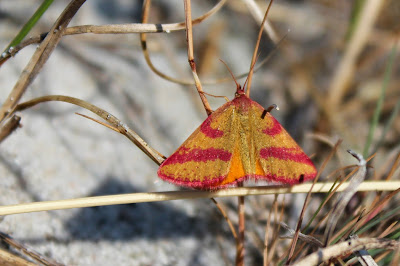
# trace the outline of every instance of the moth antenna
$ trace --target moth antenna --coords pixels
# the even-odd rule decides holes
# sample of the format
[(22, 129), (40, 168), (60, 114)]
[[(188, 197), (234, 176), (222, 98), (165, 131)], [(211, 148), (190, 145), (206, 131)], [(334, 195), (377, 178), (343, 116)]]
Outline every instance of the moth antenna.
[(209, 96), (217, 98), (224, 98), (228, 103), (230, 101), (226, 96), (216, 95), (211, 94), (203, 91), (202, 93)]
[(249, 74), (246, 79), (244, 83), (243, 87), (245, 90), (247, 82), (249, 81), (250, 73), (252, 73), (255, 67), (255, 65), (260, 55), (259, 53), (256, 58), (252, 64), (250, 69)]
[(219, 59), (226, 67), (229, 72), (231, 75), (237, 87), (237, 94), (241, 89), (242, 91), (241, 86), (237, 81), (234, 75), (226, 63), (226, 62), (221, 59)]
[(246, 90), (246, 94), (249, 98), (250, 93), (251, 83), (254, 67), (252, 66), (256, 64), (255, 63), (258, 57), (257, 55), (260, 42), (264, 26), (268, 14), (273, 2), (273, 0), (271, 0), (269, 4), (260, 27), (257, 41), (253, 54), (252, 61), (248, 77), (247, 89)]

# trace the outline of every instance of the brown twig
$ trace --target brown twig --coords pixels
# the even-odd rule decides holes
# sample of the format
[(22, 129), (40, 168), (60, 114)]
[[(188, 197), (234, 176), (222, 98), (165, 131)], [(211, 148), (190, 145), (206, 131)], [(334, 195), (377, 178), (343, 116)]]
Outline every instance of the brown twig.
[(195, 85), (200, 97), (207, 115), (210, 115), (212, 112), (211, 106), (209, 105), (208, 101), (203, 92), (202, 86), (199, 78), (197, 74), (196, 65), (194, 58), (193, 47), (193, 33), (192, 29), (191, 6), (191, 1), (189, 0), (185, 0), (184, 3), (185, 10), (186, 32), (186, 38), (188, 46), (188, 60), (190, 67), (192, 71), (193, 77), (195, 81)]

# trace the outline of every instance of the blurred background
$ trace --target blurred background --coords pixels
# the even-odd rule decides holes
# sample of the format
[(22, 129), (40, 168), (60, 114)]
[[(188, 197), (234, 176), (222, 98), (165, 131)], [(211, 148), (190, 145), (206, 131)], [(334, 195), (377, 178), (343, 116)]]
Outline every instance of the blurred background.
[[(321, 181), (327, 181), (327, 174), (336, 169), (357, 162), (344, 151), (351, 148), (367, 157), (376, 152), (368, 179), (381, 179), (389, 170), (399, 152), (400, 121), (397, 114), (400, 100), (397, 42), (399, 30), (400, 2), (395, 0), (379, 1), (275, 0), (269, 15), (269, 20), (276, 35), (272, 37), (264, 34), (261, 41), (259, 61), (269, 56), (268, 60), (253, 76), (251, 98), (266, 107), (275, 103), (281, 110), (271, 112), (313, 160), (318, 169), (339, 139), (343, 141), (336, 155), (328, 164), (321, 176)], [(225, 221), (209, 199), (100, 207), (14, 215), (6, 216), (0, 224), (0, 230), (47, 256), (69, 265), (108, 265), (113, 264), (154, 265), (229, 265), (235, 259), (235, 242)], [(180, 189), (157, 178), (157, 165), (123, 136), (80, 116), (75, 111), (95, 117), (84, 109), (65, 103), (54, 102), (42, 104), (20, 113), (22, 126), (0, 145), (0, 205), (7, 205), (29, 202), (125, 193), (175, 190)], [(168, 157), (207, 118), (194, 85), (181, 85), (165, 80), (151, 71), (144, 58), (138, 34), (77, 34), (63, 37), (43, 69), (24, 95), (22, 101), (45, 95), (66, 95), (82, 99), (110, 112), (132, 128), (155, 149)], [(268, 2), (255, 1), (259, 9), (251, 9), (252, 1), (230, 0), (218, 12), (194, 27), (194, 49), (199, 75), (206, 92), (233, 98), (236, 87), (221, 59), (225, 61), (236, 76), (248, 72), (260, 22), (253, 14), (257, 11), (264, 15)], [(147, 34), (147, 47), (153, 64), (159, 71), (178, 79), (191, 81), (192, 77), (187, 59), (187, 46), (184, 31), (166, 33)], [(69, 26), (141, 23), (142, 1), (100, 1), (85, 2)], [(266, 224), (274, 196), (246, 197), (247, 208), (246, 261), (248, 265), (260, 265)], [(42, 1), (3, 0), (0, 4), (0, 47), (6, 48)], [(4, 102), (37, 47), (35, 43), (23, 49), (0, 66), (0, 101)], [(167, 24), (184, 21), (183, 1), (174, 0), (155, 0), (151, 6), (149, 23)], [(67, 5), (69, 1), (55, 1), (27, 36), (34, 37), (48, 31)], [(281, 197), (286, 204), (284, 221), (294, 228), (304, 200), (303, 195)], [(192, 17), (199, 17), (211, 9), (218, 1), (192, 1)], [(219, 200), (225, 205), (232, 220), (236, 222), (236, 198)], [(381, 101), (382, 109), (369, 142), (368, 137), (376, 106)], [(284, 255), (289, 241), (283, 239), (276, 250), (276, 257)], [(208, 97), (214, 111), (226, 101), (222, 98)], [(319, 202), (311, 202), (310, 212), (317, 208)], [(245, 77), (238, 80), (243, 85)]]

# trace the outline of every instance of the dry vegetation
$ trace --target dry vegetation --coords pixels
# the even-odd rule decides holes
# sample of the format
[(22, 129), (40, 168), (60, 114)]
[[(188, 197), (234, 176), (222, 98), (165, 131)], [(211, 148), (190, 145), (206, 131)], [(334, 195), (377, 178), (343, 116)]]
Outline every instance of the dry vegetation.
[[(246, 195), (245, 264), (250, 265), (272, 265), (285, 264), (308, 265), (325, 264), (400, 265), (400, 211), (399, 202), (400, 122), (398, 114), (400, 103), (398, 49), (400, 2), (396, 0), (329, 1), (325, 0), (275, 0), (268, 18), (271, 27), (262, 36), (259, 62), (268, 57), (265, 64), (258, 63), (253, 78), (251, 98), (266, 107), (276, 102), (281, 109), (272, 113), (311, 156), (320, 172), (314, 190), (310, 184), (294, 189), (245, 185), (251, 187), (209, 192), (186, 191), (146, 193), (152, 191), (179, 190), (156, 179), (157, 165), (181, 143), (207, 116), (196, 91), (187, 58), (183, 4), (179, 1), (154, 1), (148, 11), (147, 22), (143, 24), (141, 3), (133, 1), (55, 1), (21, 40), (7, 47), (42, 2), (20, 1), (2, 1), (0, 8), (0, 43), (5, 49), (0, 59), (1, 138), (0, 163), (0, 206), (0, 219), (0, 262), (18, 265), (52, 264), (213, 265), (234, 265), (236, 253), (237, 196)], [(218, 59), (223, 59), (237, 77), (248, 71), (260, 23), (268, 3), (248, 0), (231, 0), (208, 13), (219, 1), (192, 1), (193, 28), (194, 54), (198, 73), (205, 92), (232, 98), (235, 87), (225, 67)], [(78, 116), (74, 112), (82, 113), (103, 121), (108, 128)], [(207, 96), (214, 110), (223, 103), (223, 99)], [(19, 205), (23, 203), (85, 198), (81, 200)], [(331, 182), (322, 193), (305, 193), (319, 190), (320, 183)], [(86, 198), (87, 196), (134, 193), (100, 198)], [(213, 197), (218, 201), (217, 207), (208, 199), (192, 199)], [(27, 212), (73, 208), (74, 209), (31, 213)], [(76, 207), (112, 205), (82, 209)], [(137, 204), (114, 205), (128, 202)]]

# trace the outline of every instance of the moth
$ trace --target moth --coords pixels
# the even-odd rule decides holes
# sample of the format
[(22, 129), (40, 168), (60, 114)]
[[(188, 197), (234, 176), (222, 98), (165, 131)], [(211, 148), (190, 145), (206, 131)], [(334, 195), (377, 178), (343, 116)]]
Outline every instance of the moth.
[(234, 99), (224, 104), (209, 116), (188, 138), (177, 150), (160, 165), (157, 175), (162, 179), (177, 185), (196, 189), (213, 190), (236, 185), (248, 179), (263, 180), (278, 182), (284, 184), (296, 184), (312, 179), (316, 176), (317, 170), (311, 160), (275, 118), (259, 104), (248, 97), (238, 84)]

